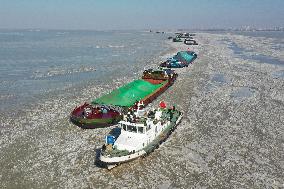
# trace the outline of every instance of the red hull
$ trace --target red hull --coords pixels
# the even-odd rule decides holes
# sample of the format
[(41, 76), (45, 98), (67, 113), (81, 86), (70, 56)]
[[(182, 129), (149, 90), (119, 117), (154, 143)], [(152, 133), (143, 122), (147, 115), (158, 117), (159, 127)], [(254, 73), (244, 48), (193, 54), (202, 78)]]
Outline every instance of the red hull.
[(174, 77), (169, 79), (167, 83), (168, 84), (166, 84), (162, 87), (160, 88), (152, 94), (148, 96), (141, 100), (145, 106), (152, 102), (155, 99), (161, 94), (169, 88), (174, 82), (176, 80), (177, 74), (175, 74)]

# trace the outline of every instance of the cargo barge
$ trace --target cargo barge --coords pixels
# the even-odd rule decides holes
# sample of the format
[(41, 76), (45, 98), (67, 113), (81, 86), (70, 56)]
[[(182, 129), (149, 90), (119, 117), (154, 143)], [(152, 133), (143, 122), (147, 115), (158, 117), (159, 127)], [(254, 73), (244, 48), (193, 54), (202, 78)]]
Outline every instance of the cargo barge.
[(173, 84), (177, 77), (177, 75), (174, 71), (169, 69), (163, 70), (156, 70), (148, 69), (143, 72), (142, 79), (135, 80), (105, 95), (94, 100), (90, 103), (86, 103), (76, 108), (71, 112), (70, 119), (71, 122), (80, 127), (87, 129), (110, 126), (110, 125), (117, 124), (122, 118), (122, 114), (128, 111), (129, 108), (136, 109), (138, 102), (145, 106), (151, 102), (161, 94), (169, 87)]
[(197, 54), (195, 52), (191, 51), (181, 51), (176, 54), (176, 55), (171, 58), (168, 59), (164, 62), (160, 64), (160, 67), (173, 68), (181, 68), (186, 67), (190, 64), (197, 58)]

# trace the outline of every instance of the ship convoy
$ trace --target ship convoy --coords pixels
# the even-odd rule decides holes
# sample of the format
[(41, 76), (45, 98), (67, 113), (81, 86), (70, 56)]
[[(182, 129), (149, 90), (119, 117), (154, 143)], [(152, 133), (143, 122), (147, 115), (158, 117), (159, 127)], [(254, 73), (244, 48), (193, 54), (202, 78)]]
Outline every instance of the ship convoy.
[(168, 37), (168, 39), (172, 39), (173, 42), (184, 42), (184, 44), (189, 45), (198, 45), (198, 44), (194, 38), (192, 38), (196, 35), (195, 34), (183, 33), (174, 33), (177, 35), (173, 38), (174, 37)]
[(106, 138), (106, 142), (103, 146), (98, 160), (99, 164), (110, 169), (120, 164), (148, 154), (158, 147), (171, 133), (180, 122), (183, 114), (174, 107), (169, 107), (163, 102), (160, 103), (160, 107), (154, 110), (146, 110), (145, 107), (171, 86), (179, 75), (170, 68), (181, 68), (186, 67), (194, 61), (197, 57), (196, 53), (192, 51), (181, 51), (161, 64), (159, 69), (150, 69), (144, 70), (141, 78), (126, 84), (116, 89), (111, 92), (96, 99), (89, 103), (86, 102), (73, 110), (70, 115), (70, 121), (74, 124), (85, 129), (92, 129), (101, 127), (105, 127), (118, 124), (118, 127), (114, 128)]

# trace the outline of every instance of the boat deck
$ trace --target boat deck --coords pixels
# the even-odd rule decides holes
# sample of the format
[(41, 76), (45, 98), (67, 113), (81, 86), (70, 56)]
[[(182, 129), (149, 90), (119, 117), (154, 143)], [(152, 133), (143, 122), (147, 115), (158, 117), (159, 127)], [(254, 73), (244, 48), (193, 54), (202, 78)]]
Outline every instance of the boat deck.
[(112, 92), (92, 101), (92, 104), (104, 104), (118, 106), (126, 107), (130, 107), (137, 102), (144, 99), (146, 97), (150, 95), (169, 82), (167, 80), (162, 82), (157, 83), (157, 84), (146, 81), (146, 80), (141, 79), (139, 80), (134, 80), (134, 81), (123, 86), (113, 91)]

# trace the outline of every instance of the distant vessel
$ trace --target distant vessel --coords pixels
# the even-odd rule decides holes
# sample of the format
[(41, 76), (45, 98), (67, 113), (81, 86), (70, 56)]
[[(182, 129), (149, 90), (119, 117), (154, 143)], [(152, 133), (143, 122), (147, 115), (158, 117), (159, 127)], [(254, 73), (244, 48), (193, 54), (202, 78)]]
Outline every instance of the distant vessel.
[(182, 42), (184, 41), (180, 38), (178, 37), (174, 37), (176, 38), (173, 38), (173, 42)]
[(119, 131), (114, 132), (110, 135), (106, 136), (106, 142), (102, 147), (99, 159), (100, 163), (105, 166), (109, 169), (111, 169), (122, 163), (130, 161), (142, 156), (145, 156), (150, 153), (156, 148), (158, 148), (161, 143), (167, 139), (167, 138), (180, 122), (182, 118), (183, 114), (175, 109), (175, 107), (170, 108), (166, 108), (165, 102), (160, 103), (160, 108), (146, 112), (145, 109), (137, 109), (137, 111), (133, 113), (129, 113), (125, 115), (123, 120), (119, 122)]
[(142, 79), (135, 80), (105, 95), (94, 100), (90, 103), (86, 103), (80, 106), (75, 108), (71, 113), (70, 118), (71, 122), (83, 128), (92, 128), (105, 127), (114, 124), (118, 123), (122, 118), (122, 114), (130, 108), (136, 107), (139, 101), (146, 105), (151, 102), (173, 84), (177, 77), (177, 75), (174, 71), (169, 69), (163, 70), (158, 70), (148, 69), (143, 72)]
[(189, 45), (198, 45), (198, 44), (195, 40), (191, 39), (185, 39), (184, 42), (184, 44)]
[(191, 36), (195, 36), (195, 34), (185, 33), (178, 33), (180, 32), (174, 34), (176, 34), (176, 37), (181, 38), (191, 38)]

